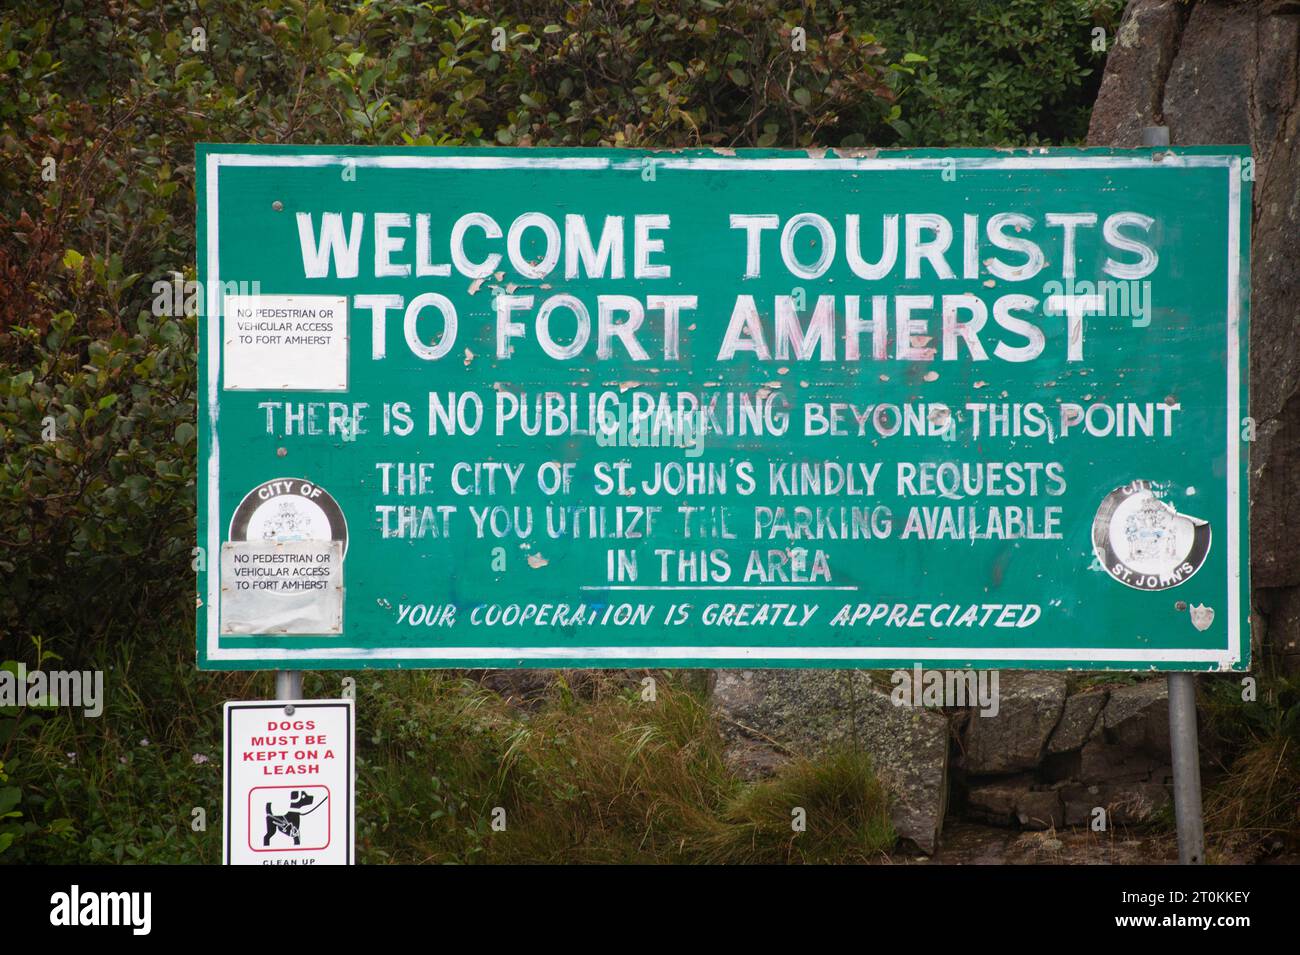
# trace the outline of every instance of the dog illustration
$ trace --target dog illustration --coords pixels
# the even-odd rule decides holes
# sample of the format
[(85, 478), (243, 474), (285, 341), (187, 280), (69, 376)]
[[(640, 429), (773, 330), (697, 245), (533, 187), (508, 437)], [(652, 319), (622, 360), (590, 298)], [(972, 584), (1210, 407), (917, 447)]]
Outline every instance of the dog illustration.
[[(300, 811), (315, 802), (315, 798), (306, 791), (293, 790), (290, 794), (289, 812), (279, 815), (273, 813), (271, 801), (266, 803), (266, 831), (263, 841), (263, 846), (268, 847), (273, 836), (278, 832), (290, 837), (296, 846), (300, 845), (301, 833), (300, 825), (302, 817), (308, 815), (321, 807), (319, 805), (304, 812)], [(320, 805), (324, 805), (323, 799)]]

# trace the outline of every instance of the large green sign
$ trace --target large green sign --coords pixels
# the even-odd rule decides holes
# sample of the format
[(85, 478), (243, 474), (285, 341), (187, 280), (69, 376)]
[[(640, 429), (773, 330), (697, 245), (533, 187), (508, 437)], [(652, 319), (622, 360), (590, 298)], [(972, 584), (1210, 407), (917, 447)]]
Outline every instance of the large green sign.
[(772, 152), (201, 146), (198, 151), (199, 267), (203, 285), (198, 536), (208, 560), (198, 579), (198, 664), (222, 669), (474, 666), (771, 666), (1137, 669), (1245, 669), (1248, 663), (1246, 340), (1250, 163), (1244, 149)]

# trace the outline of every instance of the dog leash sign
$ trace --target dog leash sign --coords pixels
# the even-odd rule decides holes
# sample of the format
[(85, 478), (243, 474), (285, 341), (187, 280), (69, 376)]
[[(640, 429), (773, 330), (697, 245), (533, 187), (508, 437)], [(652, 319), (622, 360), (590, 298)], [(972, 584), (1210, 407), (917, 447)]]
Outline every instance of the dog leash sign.
[(225, 767), (223, 863), (234, 865), (345, 865), (354, 863), (354, 831), (355, 729), (353, 700), (226, 702), (224, 710)]

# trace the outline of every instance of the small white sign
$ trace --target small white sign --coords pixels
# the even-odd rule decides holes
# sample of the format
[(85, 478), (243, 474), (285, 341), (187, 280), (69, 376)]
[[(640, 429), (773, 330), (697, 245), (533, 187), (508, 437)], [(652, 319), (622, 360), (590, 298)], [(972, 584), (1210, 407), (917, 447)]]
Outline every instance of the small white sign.
[(224, 541), (221, 556), (221, 632), (225, 634), (295, 634), (300, 635), (341, 634), (343, 609), (343, 540), (268, 540)]
[(225, 743), (225, 803), (222, 862), (229, 865), (346, 865), (355, 863), (355, 728), (353, 700), (227, 702), (224, 709)]
[(223, 310), (223, 369), (225, 390), (273, 390), (346, 391), (348, 387), (348, 314), (346, 297), (317, 295), (226, 295)]

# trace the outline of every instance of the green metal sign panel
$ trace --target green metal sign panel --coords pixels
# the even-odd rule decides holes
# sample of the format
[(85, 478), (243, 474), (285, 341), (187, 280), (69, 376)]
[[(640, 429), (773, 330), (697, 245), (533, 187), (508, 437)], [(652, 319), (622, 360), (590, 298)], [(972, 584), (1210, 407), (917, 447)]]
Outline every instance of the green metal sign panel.
[(210, 146), (198, 148), (199, 268), (203, 284), (198, 541), (208, 558), (198, 581), (198, 665), (209, 669), (530, 666), (766, 666), (1241, 670), (1248, 666), (1247, 415), (1246, 346), (1250, 163), (1244, 149), (778, 152)]

